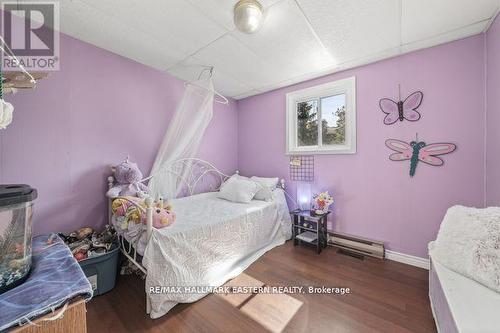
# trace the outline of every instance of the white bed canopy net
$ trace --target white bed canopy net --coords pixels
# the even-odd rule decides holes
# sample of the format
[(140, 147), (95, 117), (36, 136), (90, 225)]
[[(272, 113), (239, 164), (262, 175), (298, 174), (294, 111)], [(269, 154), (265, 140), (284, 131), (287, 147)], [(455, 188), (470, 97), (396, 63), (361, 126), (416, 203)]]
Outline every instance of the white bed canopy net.
[(150, 193), (153, 197), (157, 197), (161, 196), (165, 198), (170, 199), (177, 197), (182, 188), (182, 174), (187, 170), (180, 170), (181, 175), (169, 171), (169, 166), (173, 164), (176, 160), (190, 158), (195, 156), (206, 129), (212, 118), (214, 98), (216, 94), (222, 97), (214, 89), (210, 71), (210, 76), (187, 84), (184, 94), (169, 125), (156, 157), (151, 173), (151, 178), (148, 185)]

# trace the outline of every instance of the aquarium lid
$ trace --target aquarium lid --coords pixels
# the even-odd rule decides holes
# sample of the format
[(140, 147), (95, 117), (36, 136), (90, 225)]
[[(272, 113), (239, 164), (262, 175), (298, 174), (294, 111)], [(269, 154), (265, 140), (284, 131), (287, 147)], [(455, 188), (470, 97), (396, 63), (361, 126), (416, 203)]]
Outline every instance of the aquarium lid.
[(28, 185), (22, 184), (9, 184), (5, 185), (0, 185), (0, 207), (18, 204), (32, 201), (36, 199), (37, 195), (37, 190)]

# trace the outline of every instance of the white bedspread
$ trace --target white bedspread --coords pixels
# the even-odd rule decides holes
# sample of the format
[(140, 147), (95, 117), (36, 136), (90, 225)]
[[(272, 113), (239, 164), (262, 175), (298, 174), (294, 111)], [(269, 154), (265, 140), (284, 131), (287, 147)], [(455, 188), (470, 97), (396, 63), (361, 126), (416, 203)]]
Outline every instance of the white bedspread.
[(270, 202), (254, 200), (248, 204), (230, 202), (216, 197), (216, 193), (206, 193), (174, 200), (173, 205), (178, 220), (171, 226), (161, 229), (154, 229), (150, 240), (145, 249), (142, 263), (148, 271), (146, 279), (146, 293), (150, 294), (152, 308), (151, 317), (157, 318), (165, 314), (178, 303), (188, 303), (196, 301), (207, 294), (177, 293), (149, 293), (151, 287), (177, 287), (181, 286), (198, 287), (219, 286), (238, 275), (265, 252), (281, 244), (291, 237), (291, 222), (283, 191), (278, 189), (274, 191), (274, 200)]

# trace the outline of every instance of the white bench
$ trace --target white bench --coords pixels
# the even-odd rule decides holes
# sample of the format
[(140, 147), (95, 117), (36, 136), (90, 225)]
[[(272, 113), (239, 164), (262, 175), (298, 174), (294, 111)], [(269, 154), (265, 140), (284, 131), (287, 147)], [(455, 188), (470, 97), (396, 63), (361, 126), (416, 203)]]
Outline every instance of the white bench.
[(431, 260), (431, 266), (429, 276), (429, 295), (431, 302), (432, 310), (439, 333), (460, 332), (466, 333), (473, 332), (479, 332), (483, 333), (496, 332), (500, 332), (500, 294), (486, 287), (481, 284), (447, 268), (435, 261)]

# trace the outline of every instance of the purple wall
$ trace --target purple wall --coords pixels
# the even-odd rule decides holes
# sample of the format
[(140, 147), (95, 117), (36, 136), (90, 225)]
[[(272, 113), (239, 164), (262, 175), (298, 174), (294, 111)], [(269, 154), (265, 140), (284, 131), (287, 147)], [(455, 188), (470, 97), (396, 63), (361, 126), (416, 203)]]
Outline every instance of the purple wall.
[[(13, 123), (5, 130), (0, 131), (0, 183), (27, 183), (37, 188), (40, 193), (36, 203), (34, 232), (69, 231), (81, 226), (103, 226), (106, 216), (105, 179), (109, 172), (108, 165), (121, 161), (128, 153), (133, 161), (137, 161), (145, 174), (149, 172), (157, 150), (174, 110), (184, 91), (183, 82), (167, 74), (66, 36), (61, 36), (61, 71), (52, 73), (48, 78), (41, 81), (36, 90), (23, 92), (5, 97), (15, 106)], [(216, 105), (213, 119), (200, 151), (200, 156), (212, 162), (226, 172), (233, 172), (237, 166), (237, 122), (236, 103), (232, 101), (229, 106)]]
[(486, 167), (487, 173), (487, 180), (486, 184), (487, 198), (487, 205), (500, 206), (500, 101), (499, 97), (500, 93), (500, 18), (497, 17), (495, 21), (486, 34), (486, 103), (487, 125), (486, 129), (487, 137), (486, 145), (487, 153)]
[[(214, 116), (200, 150), (200, 157), (210, 161), (227, 173), (239, 168), (242, 174), (288, 177), (288, 158), (285, 154), (285, 93), (350, 76), (357, 78), (357, 118), (358, 146), (356, 155), (316, 155), (316, 179), (313, 190), (328, 190), (334, 193), (336, 200), (333, 225), (336, 230), (385, 241), (389, 250), (425, 257), (427, 242), (434, 239), (442, 217), (448, 207), (456, 203), (483, 207), (485, 199), (484, 177), (488, 176), (487, 199), (490, 204), (500, 204), (500, 162), (496, 149), (500, 144), (500, 102), (495, 97), (500, 77), (500, 26), (498, 18), (486, 36), (487, 60), (485, 64), (485, 36), (477, 36), (302, 83), (245, 99), (227, 106), (216, 104)], [(163, 73), (72, 38), (61, 35), (61, 69), (40, 82), (37, 89), (6, 96), (15, 106), (14, 122), (9, 128), (0, 132), (0, 183), (27, 183), (37, 188), (40, 195), (36, 202), (35, 233), (54, 231), (68, 231), (84, 225), (99, 227), (105, 223), (106, 209), (105, 190), (108, 165), (122, 160), (128, 153), (147, 174), (172, 114), (184, 90), (183, 82)], [(425, 142), (449, 141), (457, 143), (458, 151), (444, 157), (446, 165), (440, 168), (420, 164), (413, 180), (408, 175), (409, 163), (388, 161), (390, 152), (384, 145), (385, 138), (412, 139), (417, 131)], [(380, 97), (396, 97), (399, 82), (405, 95), (416, 90), (424, 91), (424, 101), (420, 109), (423, 118), (417, 123), (402, 122), (389, 127), (382, 124), (383, 114), (377, 107)], [(487, 176), (484, 171), (485, 95), (488, 109)], [(288, 181), (289, 193), (295, 194), (295, 183)]]
[[(238, 101), (238, 167), (242, 174), (251, 175), (288, 177), (288, 158), (285, 154), (285, 93), (350, 76), (357, 76), (357, 153), (353, 155), (315, 155), (316, 190), (328, 190), (334, 193), (336, 202), (333, 218), (335, 230), (385, 241), (388, 249), (422, 257), (427, 255), (427, 242), (434, 239), (446, 209), (455, 204), (483, 206), (484, 200), (484, 36), (476, 36), (452, 43), (420, 51), (291, 86)], [(449, 141), (458, 144), (458, 151), (444, 157), (445, 167), (418, 166), (415, 178), (408, 177), (409, 163), (388, 161), (390, 152), (383, 142), (388, 138), (412, 140), (416, 132), (426, 143)], [(383, 97), (397, 98), (398, 84), (400, 82), (403, 96), (420, 89), (424, 92), (424, 99), (420, 109), (423, 117), (417, 123), (403, 122), (388, 126), (382, 125), (383, 114), (378, 107), (378, 100)], [(295, 194), (295, 183), (289, 182), (289, 193)]]

